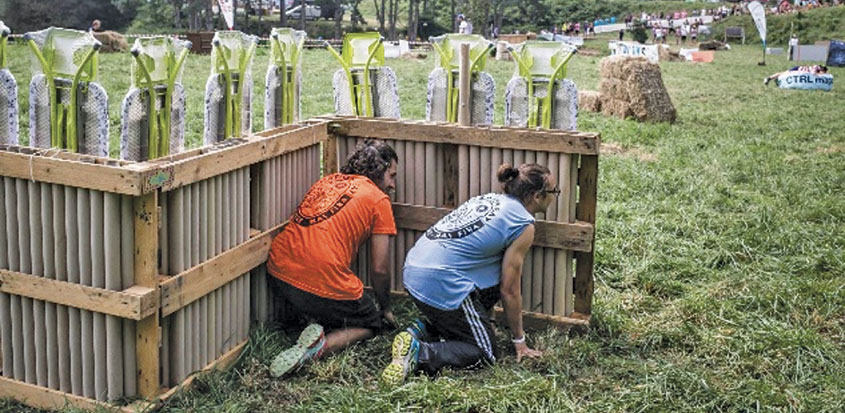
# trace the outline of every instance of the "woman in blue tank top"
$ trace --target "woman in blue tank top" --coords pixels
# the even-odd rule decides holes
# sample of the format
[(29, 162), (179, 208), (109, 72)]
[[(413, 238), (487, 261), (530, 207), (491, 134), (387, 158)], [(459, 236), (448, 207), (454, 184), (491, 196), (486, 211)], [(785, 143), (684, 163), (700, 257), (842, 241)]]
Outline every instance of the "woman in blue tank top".
[(431, 226), (407, 254), (403, 274), (404, 285), (424, 318), (415, 320), (409, 328), (395, 336), (392, 348), (392, 360), (382, 374), (382, 380), (389, 385), (401, 384), (410, 373), (419, 369), (433, 375), (443, 367), (472, 368), (494, 363), (498, 355), (494, 332), (489, 315), (493, 306), (501, 298), (512, 336), (512, 340), (518, 361), (525, 357), (539, 357), (542, 353), (527, 346), (522, 325), (521, 277), (523, 261), (534, 240), (534, 214), (546, 211), (560, 193), (548, 168), (537, 164), (525, 164), (517, 167), (505, 164), (499, 168), (497, 176), (504, 193), (489, 193), (472, 198)]

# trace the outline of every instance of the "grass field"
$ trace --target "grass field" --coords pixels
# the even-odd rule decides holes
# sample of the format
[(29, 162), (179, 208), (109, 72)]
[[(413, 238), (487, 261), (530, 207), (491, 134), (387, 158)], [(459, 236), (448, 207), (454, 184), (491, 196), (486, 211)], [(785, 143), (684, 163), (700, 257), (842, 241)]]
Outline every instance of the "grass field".
[[(758, 67), (759, 46), (748, 46), (718, 53), (713, 64), (661, 63), (664, 81), (678, 111), (677, 124), (644, 124), (581, 112), (579, 130), (600, 132), (604, 144), (600, 161), (593, 327), (585, 335), (569, 335), (552, 330), (530, 332), (529, 343), (546, 351), (544, 358), (517, 364), (503, 334), (498, 339), (507, 356), (497, 366), (478, 372), (447, 371), (436, 380), (416, 376), (400, 389), (382, 389), (376, 384), (379, 371), (388, 361), (390, 334), (332, 356), (287, 380), (271, 380), (266, 366), (276, 353), (295, 339), (295, 333), (280, 332), (275, 326), (255, 328), (246, 350), (232, 371), (203, 375), (195, 388), (168, 401), (163, 412), (208, 411), (247, 412), (282, 411), (404, 411), (505, 412), (528, 411), (655, 412), (698, 411), (845, 412), (845, 195), (845, 88), (837, 84), (832, 92), (785, 91), (761, 85), (764, 76), (792, 65), (779, 56), (768, 56), (768, 66)], [(338, 66), (324, 50), (304, 53), (303, 117), (332, 112), (330, 75)], [(424, 118), (426, 76), (434, 64), (431, 59), (388, 61), (398, 74), (403, 117)], [(189, 93), (188, 140), (197, 146), (202, 127), (202, 93), (209, 66), (208, 57), (191, 55), (183, 79)], [(119, 103), (129, 84), (129, 54), (102, 56), (101, 80), (110, 94), (113, 144), (119, 134)], [(569, 73), (580, 89), (597, 90), (599, 57), (577, 56)], [(513, 71), (513, 63), (491, 61), (487, 67), (497, 81), (497, 124), (502, 122), (504, 86)], [(263, 77), (268, 57), (262, 50), (254, 60), (256, 131), (262, 123)], [(29, 62), (25, 48), (14, 46), (9, 60), (20, 85), (29, 84)], [(416, 315), (408, 303), (398, 303), (397, 315), (403, 323)], [(0, 400), (0, 411), (26, 411), (18, 404)], [(845, 80), (845, 68), (831, 69), (838, 82)], [(27, 87), (20, 86), (25, 115)]]

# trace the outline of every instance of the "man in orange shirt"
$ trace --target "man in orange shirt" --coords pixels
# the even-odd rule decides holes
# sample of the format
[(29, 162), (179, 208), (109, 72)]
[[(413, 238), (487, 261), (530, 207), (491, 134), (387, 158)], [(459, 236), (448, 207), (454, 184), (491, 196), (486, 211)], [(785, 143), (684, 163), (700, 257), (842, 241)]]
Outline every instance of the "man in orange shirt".
[[(398, 157), (390, 146), (380, 140), (367, 140), (347, 160), (340, 172), (326, 176), (312, 186), (284, 229), (272, 242), (267, 266), (275, 295), (284, 300), (311, 323), (303, 330), (294, 346), (280, 353), (271, 364), (271, 375), (277, 377), (293, 372), (309, 361), (344, 348), (353, 343), (370, 338), (381, 331), (385, 322), (394, 328), (396, 324), (390, 308), (389, 237), (397, 234), (388, 192), (394, 191)], [(362, 281), (350, 270), (350, 265), (360, 246), (369, 239), (370, 244), (374, 300), (370, 293), (364, 294)]]

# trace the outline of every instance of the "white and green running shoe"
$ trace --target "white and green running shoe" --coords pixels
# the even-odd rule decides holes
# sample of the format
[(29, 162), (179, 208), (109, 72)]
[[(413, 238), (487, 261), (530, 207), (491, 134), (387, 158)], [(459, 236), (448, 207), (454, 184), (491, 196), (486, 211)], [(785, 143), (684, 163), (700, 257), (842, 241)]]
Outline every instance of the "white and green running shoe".
[(325, 339), (324, 330), (322, 326), (318, 324), (309, 324), (300, 334), (296, 344), (277, 355), (270, 366), (270, 372), (273, 378), (277, 378), (294, 372), (298, 370), (309, 361), (319, 356), (322, 352), (325, 346)]
[(392, 360), (382, 373), (382, 384), (389, 386), (394, 386), (401, 385), (409, 374), (413, 373), (417, 368), (420, 346), (420, 342), (407, 331), (402, 331), (394, 339), (392, 345)]

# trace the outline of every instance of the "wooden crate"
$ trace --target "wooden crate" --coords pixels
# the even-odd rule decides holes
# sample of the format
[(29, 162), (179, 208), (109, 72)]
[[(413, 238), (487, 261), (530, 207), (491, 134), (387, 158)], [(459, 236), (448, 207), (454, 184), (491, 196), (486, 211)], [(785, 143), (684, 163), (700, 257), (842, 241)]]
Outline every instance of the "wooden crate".
[[(0, 304), (10, 308), (12, 300), (34, 310), (21, 318), (10, 310), (0, 313), (21, 330), (20, 339), (2, 340), (3, 357), (7, 364), (0, 382), (0, 396), (12, 397), (39, 408), (58, 408), (68, 403), (84, 408), (109, 407), (105, 401), (124, 396), (138, 396), (146, 400), (122, 408), (129, 411), (149, 406), (173, 394), (176, 389), (191, 382), (195, 371), (224, 366), (235, 360), (247, 340), (251, 298), (256, 292), (248, 275), (265, 261), (272, 238), (284, 224), (286, 216), (278, 215), (274, 221), (264, 221), (262, 228), (251, 228), (250, 212), (267, 208), (292, 209), (295, 197), (268, 199), (264, 193), (251, 191), (250, 178), (274, 164), (310, 165), (309, 172), (287, 182), (292, 194), (302, 194), (319, 177), (320, 145), (327, 133), (324, 121), (266, 131), (246, 139), (236, 139), (148, 162), (136, 163), (94, 158), (70, 153), (13, 146), (0, 146), (0, 181), (3, 185), (0, 248)], [(62, 219), (60, 207), (41, 213), (41, 199), (51, 202), (66, 191), (85, 195), (84, 211), (91, 205), (93, 223)], [(31, 236), (10, 238), (6, 222), (17, 224), (18, 210), (29, 213), (29, 206), (6, 197), (7, 180), (12, 190), (26, 189), (27, 199), (37, 200), (28, 216), (44, 217), (34, 226), (21, 224), (15, 230), (34, 228)], [(80, 239), (93, 258), (80, 267), (64, 260), (58, 272), (54, 260), (72, 239)], [(72, 340), (67, 330), (91, 331), (91, 325), (54, 327), (72, 311), (90, 319), (94, 326), (90, 338)], [(230, 236), (227, 242), (197, 244), (197, 240), (214, 239), (212, 221), (227, 223)], [(10, 239), (17, 245), (45, 246), (39, 250), (14, 248), (16, 259), (10, 264)], [(96, 236), (67, 233), (65, 221), (72, 227), (89, 228)], [(48, 320), (26, 331), (21, 325), (33, 317)], [(212, 198), (211, 187), (232, 189), (225, 196)], [(77, 353), (75, 367), (85, 366), (86, 375), (72, 370), (70, 353)], [(225, 299), (227, 307), (212, 311), (214, 298)], [(213, 329), (217, 320), (225, 320), (230, 329)], [(75, 277), (67, 277), (68, 268), (82, 268)], [(116, 286), (105, 283), (122, 277), (128, 280)], [(28, 257), (43, 256), (21, 265), (24, 252)], [(204, 203), (187, 205), (190, 199), (210, 200)], [(80, 282), (79, 272), (94, 274)], [(171, 253), (176, 250), (186, 253), (179, 258)], [(7, 206), (16, 212), (14, 216), (6, 214)]]

